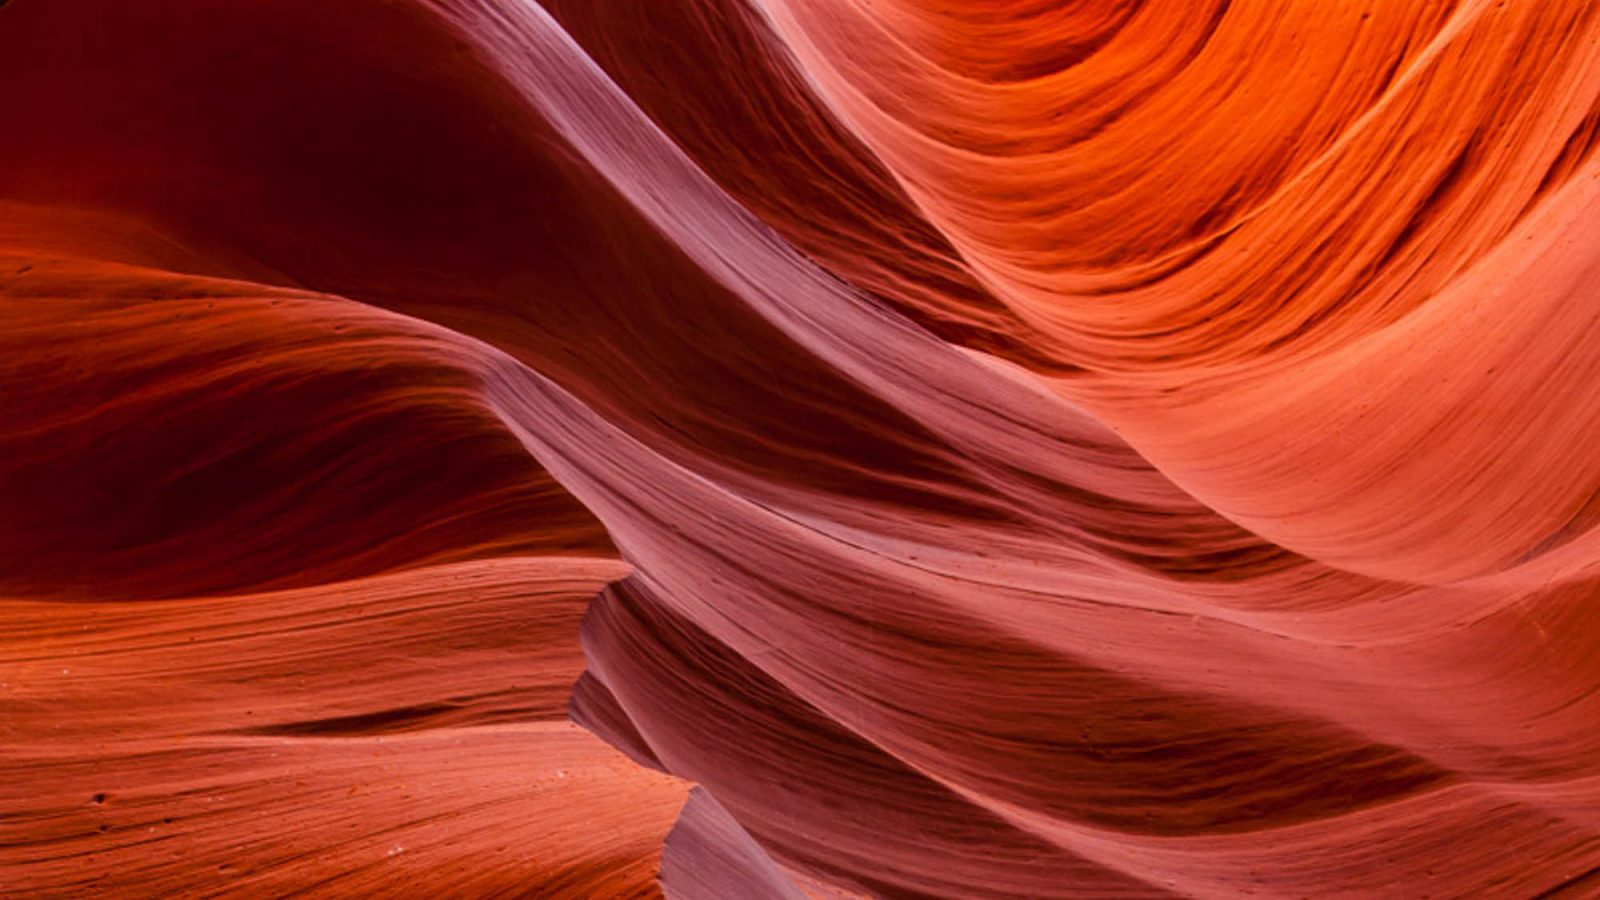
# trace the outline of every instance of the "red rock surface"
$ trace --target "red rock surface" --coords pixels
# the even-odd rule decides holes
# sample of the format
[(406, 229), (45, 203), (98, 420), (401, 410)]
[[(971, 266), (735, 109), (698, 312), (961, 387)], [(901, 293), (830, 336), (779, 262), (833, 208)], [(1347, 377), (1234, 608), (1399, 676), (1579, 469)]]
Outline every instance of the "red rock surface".
[(1588, 2), (1265, 2), (982, 0), (275, 0), (17, 0), (0, 21), (0, 895), (895, 897), (1581, 897), (1600, 893), (1600, 331), (1600, 13)]

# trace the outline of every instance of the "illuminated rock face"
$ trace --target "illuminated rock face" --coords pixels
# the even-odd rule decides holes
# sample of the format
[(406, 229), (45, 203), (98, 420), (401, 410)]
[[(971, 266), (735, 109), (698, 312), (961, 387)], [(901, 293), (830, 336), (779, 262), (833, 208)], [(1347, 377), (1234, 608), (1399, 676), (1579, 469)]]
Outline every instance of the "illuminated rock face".
[(0, 12), (0, 895), (23, 897), (200, 893), (435, 896), (1576, 897), (1600, 893), (1600, 160), (1600, 8), (1589, 2), (1062, 0), (273, 0), (21, 0)]

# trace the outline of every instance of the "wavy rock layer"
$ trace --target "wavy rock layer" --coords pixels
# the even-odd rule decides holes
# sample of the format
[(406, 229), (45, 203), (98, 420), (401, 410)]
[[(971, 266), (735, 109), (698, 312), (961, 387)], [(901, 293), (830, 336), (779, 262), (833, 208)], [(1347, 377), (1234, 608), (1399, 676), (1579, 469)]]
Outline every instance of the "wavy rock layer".
[(948, 2), (809, 0), (402, 0), (124, 3), (25, 0), (0, 11), (8, 138), (0, 149), (0, 616), (0, 884), (8, 895), (226, 893), (758, 896), (1584, 896), (1600, 889), (1600, 528), (1599, 164), (1600, 20), (1588, 3)]

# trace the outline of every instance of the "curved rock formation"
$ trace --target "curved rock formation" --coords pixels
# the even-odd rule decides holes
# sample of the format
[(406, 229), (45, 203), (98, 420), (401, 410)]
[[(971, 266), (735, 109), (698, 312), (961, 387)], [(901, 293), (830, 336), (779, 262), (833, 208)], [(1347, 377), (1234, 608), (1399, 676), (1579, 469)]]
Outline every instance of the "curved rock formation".
[(22, 1), (0, 11), (7, 131), (0, 153), (0, 637), (0, 894), (240, 893), (733, 897), (1585, 896), (1600, 889), (1600, 456), (1600, 160), (1600, 13), (1585, 2), (1326, 3), (1004, 0), (348, 0)]

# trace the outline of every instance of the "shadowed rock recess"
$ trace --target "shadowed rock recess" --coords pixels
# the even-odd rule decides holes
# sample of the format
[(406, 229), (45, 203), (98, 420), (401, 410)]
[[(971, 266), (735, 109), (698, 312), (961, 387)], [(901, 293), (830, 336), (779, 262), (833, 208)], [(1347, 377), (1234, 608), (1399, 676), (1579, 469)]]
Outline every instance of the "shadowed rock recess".
[(0, 889), (5, 898), (231, 896), (818, 898), (1572, 898), (1600, 896), (1600, 142), (1600, 3), (1574, 0), (23, 0), (0, 9)]

